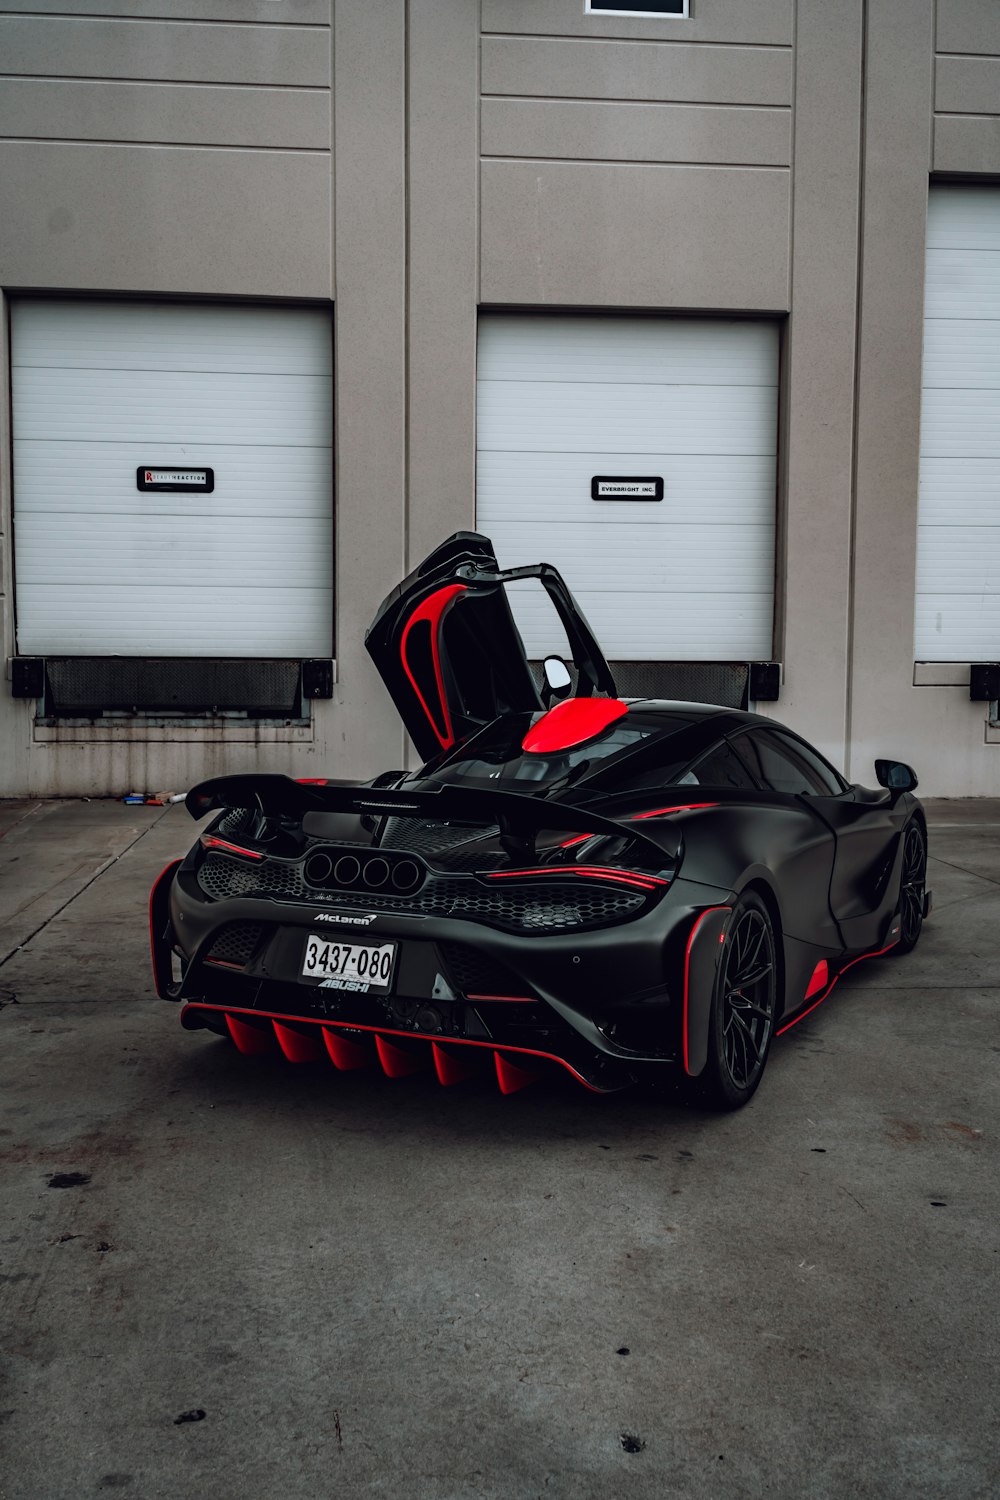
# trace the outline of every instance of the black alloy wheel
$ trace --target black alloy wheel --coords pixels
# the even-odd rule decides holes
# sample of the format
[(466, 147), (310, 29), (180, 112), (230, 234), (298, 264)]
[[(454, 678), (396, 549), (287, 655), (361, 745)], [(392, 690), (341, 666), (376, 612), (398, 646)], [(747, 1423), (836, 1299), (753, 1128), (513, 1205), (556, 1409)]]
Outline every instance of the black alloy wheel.
[(914, 818), (905, 828), (899, 904), (897, 910), (901, 923), (901, 939), (892, 951), (896, 954), (909, 953), (916, 945), (922, 932), (926, 894), (927, 848), (926, 836), (920, 822)]
[(715, 1108), (730, 1110), (738, 1108), (750, 1100), (762, 1077), (774, 1031), (777, 996), (778, 971), (775, 936), (771, 918), (761, 898), (751, 891), (737, 899), (728, 922), (717, 974), (710, 1030), (708, 1063), (700, 1081), (702, 1097)]

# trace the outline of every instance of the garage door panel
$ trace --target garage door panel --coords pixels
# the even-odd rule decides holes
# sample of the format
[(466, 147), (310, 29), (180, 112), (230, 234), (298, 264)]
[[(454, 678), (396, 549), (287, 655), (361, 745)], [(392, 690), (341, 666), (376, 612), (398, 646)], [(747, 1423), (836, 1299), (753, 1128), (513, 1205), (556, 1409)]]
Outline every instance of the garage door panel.
[(154, 461), (160, 466), (182, 468), (213, 467), (215, 482), (214, 494), (138, 492), (135, 472), (150, 462), (150, 444), (93, 444), (88, 447), (89, 466), (82, 470), (75, 447), (61, 442), (27, 441), (16, 444), (14, 480), (18, 506), (35, 513), (59, 513), (72, 516), (98, 512), (121, 515), (198, 516), (210, 508), (212, 516), (248, 519), (278, 515), (288, 520), (299, 518), (329, 518), (332, 487), (332, 450), (300, 447), (157, 444)]
[(1000, 191), (990, 185), (933, 185), (929, 197), (914, 658), (929, 661), (995, 660), (1000, 649)]
[(481, 342), (478, 366), (479, 380), (582, 382), (604, 381), (639, 384), (759, 384), (762, 366), (776, 383), (777, 330), (773, 325), (745, 322), (678, 319), (670, 321), (668, 338), (661, 319), (566, 318), (549, 320), (544, 341), (538, 339), (537, 318), (505, 316), (502, 327)]
[[(19, 525), (18, 537), (24, 556), (18, 568), (18, 584), (84, 584), (112, 586), (133, 581), (168, 590), (177, 577), (175, 518), (135, 517), (123, 528), (119, 516), (98, 514), (58, 517), (58, 545), (50, 545), (54, 519), (47, 513), (26, 517)], [(300, 590), (321, 589), (330, 576), (332, 553), (332, 519), (302, 521), (293, 529), (280, 517), (257, 518), (252, 528), (233, 523), (232, 518), (191, 516), (181, 519), (185, 549), (184, 583), (211, 589), (230, 581), (260, 589), (283, 588), (292, 602)]]
[[(688, 594), (672, 597), (656, 592), (633, 592), (629, 597), (629, 608), (624, 610), (619, 593), (583, 591), (576, 596), (606, 655), (611, 659), (660, 660), (764, 659), (770, 654), (773, 607), (770, 593), (739, 593), (728, 590), (724, 593)], [(537, 659), (551, 651), (565, 655), (566, 643), (552, 617), (551, 606), (546, 599), (521, 596), (512, 599), (515, 618), (530, 656)], [(636, 634), (636, 621), (641, 621), (641, 637)]]
[(210, 589), (173, 584), (160, 590), (144, 585), (119, 586), (112, 592), (103, 585), (26, 585), (18, 589), (18, 638), (21, 651), (28, 655), (227, 656), (246, 658), (314, 655), (316, 639), (329, 639), (332, 630), (329, 589), (295, 590), (220, 586)]
[[(327, 656), (332, 647), (332, 369), (329, 313), (325, 311), (260, 307), (31, 300), (12, 304), (12, 394), (14, 445), (14, 527), (18, 650), (31, 654)], [(214, 492), (140, 492), (135, 471), (148, 466), (214, 470)]]
[(933, 591), (951, 594), (979, 594), (1000, 593), (1000, 526), (992, 525), (946, 526), (921, 526), (917, 571), (917, 591)]
[(599, 445), (608, 452), (651, 453), (686, 453), (702, 451), (702, 430), (707, 423), (714, 428), (712, 451), (745, 455), (775, 453), (777, 393), (770, 387), (762, 400), (759, 389), (743, 385), (684, 387), (629, 384), (527, 381), (523, 382), (483, 382), (480, 386), (479, 446), (483, 449), (568, 451)]
[[(493, 538), (504, 567), (545, 559), (557, 565), (580, 600), (608, 655), (641, 660), (769, 657), (772, 649), (776, 483), (778, 337), (774, 323), (703, 319), (485, 316), (479, 326), (477, 524)], [(538, 591), (520, 589), (513, 603), (532, 655), (566, 648)], [(663, 477), (664, 499), (650, 502), (593, 501), (590, 487), (594, 477)]]
[(936, 388), (924, 391), (921, 425), (921, 454), (929, 456), (986, 457), (1000, 457), (1000, 388), (978, 388), (971, 386), (961, 390)]
[(99, 381), (87, 370), (28, 369), (16, 371), (13, 407), (15, 436), (30, 439), (42, 438), (78, 443), (134, 440), (137, 435), (150, 442), (187, 443), (224, 439), (244, 445), (312, 446), (318, 433), (331, 429), (332, 382), (329, 378), (226, 372), (101, 370)]
[(134, 303), (101, 303), (99, 338), (95, 338), (95, 304), (89, 303), (31, 301), (15, 305), (15, 322), (19, 333), (14, 368), (176, 370), (211, 372), (234, 367), (243, 372), (325, 376), (330, 372), (331, 326), (328, 317), (306, 309), (255, 308), (249, 318), (245, 307)]
[(922, 661), (964, 662), (969, 661), (994, 661), (998, 656), (997, 644), (1000, 639), (1000, 594), (959, 594), (929, 593), (920, 595), (915, 644), (915, 659)]
[(1000, 250), (946, 248), (927, 250), (925, 312), (927, 318), (1000, 318)]
[[(695, 505), (700, 520), (717, 524), (752, 523), (773, 525), (775, 506), (775, 464), (773, 456), (645, 453), (516, 453), (480, 452), (477, 495), (481, 515), (501, 515), (508, 521), (533, 521), (543, 512), (558, 518), (560, 523), (614, 528), (622, 524), (660, 527), (673, 525)], [(664, 479), (663, 502), (593, 502), (590, 483), (595, 475), (655, 475)]]
[(549, 523), (494, 523), (490, 531), (501, 567), (514, 567), (542, 559), (558, 559), (558, 568), (574, 593), (607, 590), (610, 581), (631, 591), (663, 594), (727, 592), (730, 579), (741, 571), (756, 582), (752, 591), (770, 594), (770, 575), (774, 551), (774, 526), (735, 526), (724, 528), (693, 524), (675, 525), (663, 546), (651, 546), (648, 528), (623, 522), (617, 529), (602, 529), (596, 545), (586, 526), (567, 527)]
[(919, 511), (922, 525), (931, 527), (992, 525), (996, 520), (1000, 490), (1000, 457), (973, 458), (967, 457), (939, 457), (923, 455), (920, 468), (920, 498)]
[(937, 318), (926, 321), (923, 354), (923, 379), (925, 388), (943, 387), (966, 388), (971, 386), (981, 388), (1000, 387), (1000, 322), (992, 319), (952, 319)]

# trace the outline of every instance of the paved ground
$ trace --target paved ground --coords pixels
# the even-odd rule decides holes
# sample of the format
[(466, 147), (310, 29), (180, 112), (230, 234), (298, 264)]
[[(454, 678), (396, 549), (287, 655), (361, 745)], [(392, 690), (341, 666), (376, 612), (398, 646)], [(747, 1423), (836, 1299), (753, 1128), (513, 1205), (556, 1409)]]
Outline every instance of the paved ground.
[(914, 956), (862, 965), (829, 1002), (775, 1047), (762, 1091), (744, 1113), (719, 1119), (662, 1103), (540, 1088), (504, 1099), (494, 1091), (247, 1061), (219, 1041), (181, 1032), (173, 1008), (151, 999), (143, 906), (151, 878), (192, 840), (186, 813), (95, 803), (0, 804), (0, 1320), (5, 1348), (0, 1407), (0, 1493), (8, 1500), (70, 1500), (108, 1490), (145, 1497), (414, 1497), (418, 1500), (483, 1500), (487, 1497), (995, 1496), (1000, 1490), (998, 1449), (1000, 803), (931, 805), (935, 916)]

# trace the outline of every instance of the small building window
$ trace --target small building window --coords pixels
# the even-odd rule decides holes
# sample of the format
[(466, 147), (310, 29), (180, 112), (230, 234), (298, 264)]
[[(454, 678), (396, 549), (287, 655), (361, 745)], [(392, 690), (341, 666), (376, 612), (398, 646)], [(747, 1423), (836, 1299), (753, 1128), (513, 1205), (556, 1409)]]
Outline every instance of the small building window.
[(689, 14), (690, 0), (585, 0), (584, 8), (585, 14), (602, 15), (617, 15), (637, 17), (652, 17), (687, 18)]

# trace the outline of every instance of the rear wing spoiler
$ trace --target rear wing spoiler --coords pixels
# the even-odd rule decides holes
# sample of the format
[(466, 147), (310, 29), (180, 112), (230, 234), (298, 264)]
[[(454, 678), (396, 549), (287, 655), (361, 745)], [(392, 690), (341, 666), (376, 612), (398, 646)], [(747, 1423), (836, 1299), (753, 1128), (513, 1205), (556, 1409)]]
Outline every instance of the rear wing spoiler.
[[(534, 859), (536, 835), (543, 829), (630, 839), (632, 850), (657, 868), (677, 858), (681, 843), (680, 832), (660, 826), (658, 839), (637, 828), (633, 822), (615, 820), (579, 807), (497, 789), (443, 785), (411, 791), (387, 790), (351, 783), (303, 783), (278, 774), (220, 776), (199, 784), (186, 795), (186, 805), (193, 818), (200, 819), (213, 810), (228, 808), (256, 808), (264, 815), (302, 816), (330, 813), (418, 818), (444, 822), (496, 822), (500, 827), (502, 844), (513, 857)], [(314, 825), (314, 833), (323, 837), (322, 827)]]

